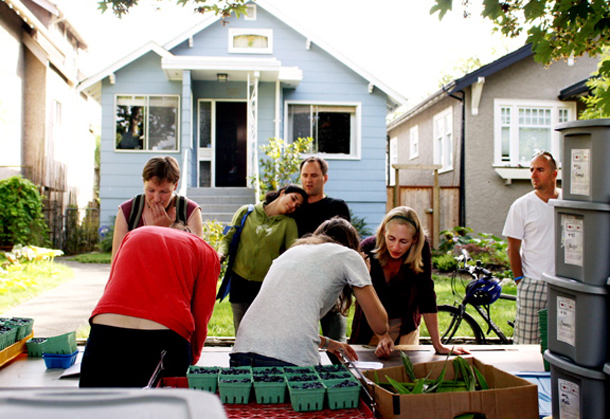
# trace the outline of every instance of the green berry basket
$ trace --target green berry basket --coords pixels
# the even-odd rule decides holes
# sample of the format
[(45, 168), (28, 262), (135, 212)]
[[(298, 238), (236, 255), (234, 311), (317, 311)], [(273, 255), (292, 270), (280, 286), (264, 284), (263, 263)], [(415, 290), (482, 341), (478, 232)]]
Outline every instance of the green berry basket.
[[(291, 404), (294, 410), (298, 412), (317, 411), (323, 409), (324, 400), (325, 398), (326, 388), (321, 381), (315, 381), (313, 382), (290, 382), (288, 387), (290, 396)], [(312, 384), (321, 386), (316, 388), (309, 387)]]
[(285, 371), (283, 367), (252, 367), (252, 372), (253, 376), (258, 375), (283, 375)]
[(251, 379), (252, 375), (252, 367), (248, 366), (238, 367), (220, 368), (219, 375), (219, 380), (221, 379), (237, 377), (242, 378), (247, 377)]
[(266, 375), (253, 373), (253, 384), (256, 400), (257, 403), (262, 404), (284, 403), (286, 394), (286, 382), (285, 377), (281, 374), (272, 374)]
[(245, 404), (249, 403), (250, 395), (252, 387), (252, 379), (242, 376), (235, 376), (233, 377), (219, 378), (218, 386), (220, 398), (222, 403), (231, 404)]
[(28, 357), (42, 357), (44, 350), (44, 344), (47, 340), (47, 338), (33, 338), (26, 341), (26, 346)]
[(3, 350), (12, 345), (16, 342), (16, 336), (18, 331), (18, 327), (12, 324), (8, 323), (3, 323), (5, 324), (0, 324), (0, 350)]
[(297, 366), (285, 366), (287, 367), (283, 367), (285, 375), (300, 374), (316, 374), (316, 369), (312, 366), (301, 367)]
[(318, 375), (314, 372), (313, 371), (309, 373), (299, 373), (301, 374), (296, 373), (292, 374), (288, 373), (285, 374), (286, 379), (289, 383), (298, 382), (319, 381), (320, 379)]
[(327, 389), (327, 396), (329, 408), (334, 410), (339, 409), (344, 409), (357, 408), (359, 404), (359, 400), (361, 387), (360, 383), (354, 379), (336, 379), (334, 380), (327, 380), (323, 381)]
[(3, 319), (6, 323), (15, 325), (17, 328), (16, 341), (20, 341), (28, 336), (32, 333), (34, 319), (30, 318), (12, 317), (13, 318)]
[(208, 391), (216, 394), (218, 383), (218, 379), (220, 368), (216, 367), (208, 367), (190, 366), (186, 375), (189, 388)]
[(46, 341), (43, 344), (43, 352), (50, 354), (71, 354), (78, 349), (76, 341), (76, 333), (75, 331), (52, 337), (48, 337)]

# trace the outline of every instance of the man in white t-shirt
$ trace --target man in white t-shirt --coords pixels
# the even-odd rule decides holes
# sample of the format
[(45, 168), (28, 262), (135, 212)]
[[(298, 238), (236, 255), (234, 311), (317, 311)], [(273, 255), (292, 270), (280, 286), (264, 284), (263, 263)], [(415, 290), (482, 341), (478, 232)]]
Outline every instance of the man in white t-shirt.
[(514, 344), (539, 344), (538, 311), (547, 307), (547, 286), (541, 279), (542, 273), (555, 274), (555, 241), (554, 208), (547, 202), (551, 199), (561, 199), (561, 191), (557, 187), (557, 167), (553, 156), (547, 152), (539, 152), (534, 155), (530, 165), (531, 180), (534, 190), (518, 199), (513, 203), (509, 210), (503, 232), (508, 241), (508, 257), (517, 287), (517, 313), (514, 334)]

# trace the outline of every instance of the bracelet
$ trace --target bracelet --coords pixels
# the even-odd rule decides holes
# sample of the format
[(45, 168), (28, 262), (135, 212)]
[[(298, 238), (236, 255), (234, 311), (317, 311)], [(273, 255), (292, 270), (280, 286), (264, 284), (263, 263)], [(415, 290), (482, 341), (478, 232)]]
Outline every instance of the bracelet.
[(524, 278), (524, 276), (520, 276), (516, 278), (514, 278), (514, 281), (517, 282)]
[(328, 337), (324, 336), (325, 342), (322, 348), (322, 349), (326, 351), (327, 350), (330, 343), (330, 339)]

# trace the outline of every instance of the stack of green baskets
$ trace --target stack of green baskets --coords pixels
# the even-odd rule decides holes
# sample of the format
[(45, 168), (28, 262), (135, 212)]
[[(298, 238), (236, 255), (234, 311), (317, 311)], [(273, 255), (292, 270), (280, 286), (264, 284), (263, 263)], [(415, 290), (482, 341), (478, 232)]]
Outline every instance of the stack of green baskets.
[[(548, 309), (543, 309), (538, 312), (539, 322), (539, 328), (541, 347), (541, 352), (544, 353), (548, 346), (547, 317), (548, 319)], [(544, 360), (544, 367), (545, 371), (550, 371), (550, 366), (548, 361)]]

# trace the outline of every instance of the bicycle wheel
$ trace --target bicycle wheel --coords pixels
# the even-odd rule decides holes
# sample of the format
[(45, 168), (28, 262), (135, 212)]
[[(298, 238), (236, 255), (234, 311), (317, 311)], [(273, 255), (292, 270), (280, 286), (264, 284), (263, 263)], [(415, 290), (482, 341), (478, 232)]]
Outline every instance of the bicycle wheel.
[(439, 305), (437, 314), (439, 325), (439, 331), (441, 342), (445, 345), (467, 343), (474, 341), (477, 344), (485, 344), (485, 336), (479, 325), (473, 317), (467, 313), (460, 315), (460, 309), (456, 307), (448, 305)]

